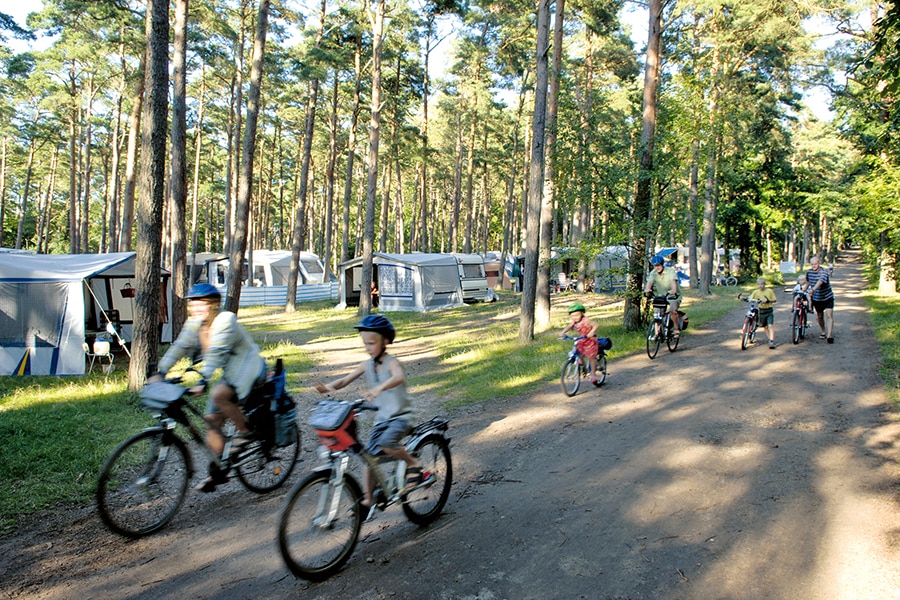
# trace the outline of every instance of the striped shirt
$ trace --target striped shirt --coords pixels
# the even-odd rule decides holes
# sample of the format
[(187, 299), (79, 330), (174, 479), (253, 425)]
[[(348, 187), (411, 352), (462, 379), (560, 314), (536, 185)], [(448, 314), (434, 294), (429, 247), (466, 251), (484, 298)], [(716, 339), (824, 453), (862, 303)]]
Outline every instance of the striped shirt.
[(822, 285), (812, 293), (812, 300), (818, 302), (825, 301), (834, 297), (832, 289), (830, 286), (830, 279), (827, 270), (821, 267), (817, 270), (808, 269), (806, 277), (809, 282), (809, 289), (812, 290), (820, 280), (823, 281)]

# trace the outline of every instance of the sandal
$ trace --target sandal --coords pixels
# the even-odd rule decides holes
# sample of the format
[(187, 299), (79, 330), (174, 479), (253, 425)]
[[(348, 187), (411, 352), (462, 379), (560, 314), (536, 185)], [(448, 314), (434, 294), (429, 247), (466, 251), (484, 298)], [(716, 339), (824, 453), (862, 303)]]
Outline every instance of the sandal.
[(215, 491), (217, 486), (216, 480), (212, 477), (208, 477), (201, 483), (195, 486), (195, 490), (201, 492), (206, 493), (210, 493)]
[(820, 333), (819, 339), (826, 339), (826, 334), (822, 333), (821, 335)]

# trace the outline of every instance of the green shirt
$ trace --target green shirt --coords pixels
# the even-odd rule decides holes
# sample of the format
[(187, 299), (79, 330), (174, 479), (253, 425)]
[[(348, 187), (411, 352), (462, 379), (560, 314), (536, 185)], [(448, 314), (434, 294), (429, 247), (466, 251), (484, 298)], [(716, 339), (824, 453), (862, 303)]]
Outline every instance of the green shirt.
[(651, 272), (648, 280), (652, 285), (652, 290), (655, 296), (664, 296), (668, 294), (673, 287), (673, 280), (675, 284), (674, 287), (676, 291), (676, 296), (678, 295), (677, 274), (673, 267), (667, 267), (663, 269), (662, 273), (658, 273), (654, 268)]

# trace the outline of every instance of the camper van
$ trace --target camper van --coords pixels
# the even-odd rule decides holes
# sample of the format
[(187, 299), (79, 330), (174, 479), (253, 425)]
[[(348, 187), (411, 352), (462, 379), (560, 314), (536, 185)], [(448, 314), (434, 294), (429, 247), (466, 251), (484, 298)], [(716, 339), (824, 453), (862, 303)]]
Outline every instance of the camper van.
[[(291, 258), (291, 251), (285, 250), (253, 250), (253, 275), (245, 281), (245, 285), (260, 286), (286, 286), (289, 274)], [(298, 285), (307, 284), (319, 284), (324, 282), (324, 265), (321, 260), (316, 254), (308, 252), (300, 252), (300, 259), (298, 265)], [(225, 285), (229, 260), (224, 258), (218, 260), (208, 261), (208, 281), (214, 285)], [(246, 260), (244, 277), (248, 276)]]
[(476, 302), (484, 300), (488, 288), (484, 265), (484, 260), (482, 256), (475, 254), (465, 254), (453, 253), (458, 265), (458, 269), (464, 302)]

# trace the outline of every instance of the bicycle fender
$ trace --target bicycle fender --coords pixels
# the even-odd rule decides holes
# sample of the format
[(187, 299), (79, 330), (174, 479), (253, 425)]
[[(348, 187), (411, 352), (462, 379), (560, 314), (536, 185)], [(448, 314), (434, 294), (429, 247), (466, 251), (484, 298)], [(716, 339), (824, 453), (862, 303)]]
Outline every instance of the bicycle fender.
[(413, 452), (428, 439), (432, 438), (439, 438), (445, 441), (449, 447), (451, 439), (445, 435), (434, 430), (430, 430), (413, 438), (406, 444), (406, 450), (409, 452)]

